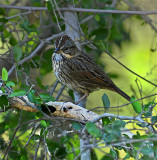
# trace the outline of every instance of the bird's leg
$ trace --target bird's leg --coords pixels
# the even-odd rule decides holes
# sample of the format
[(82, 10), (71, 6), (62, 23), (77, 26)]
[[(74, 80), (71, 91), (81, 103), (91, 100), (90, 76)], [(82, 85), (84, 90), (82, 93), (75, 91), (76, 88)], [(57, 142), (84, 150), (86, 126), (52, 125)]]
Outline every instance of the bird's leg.
[(81, 101), (88, 96), (88, 93), (86, 93), (74, 104), (78, 105), (80, 101)]

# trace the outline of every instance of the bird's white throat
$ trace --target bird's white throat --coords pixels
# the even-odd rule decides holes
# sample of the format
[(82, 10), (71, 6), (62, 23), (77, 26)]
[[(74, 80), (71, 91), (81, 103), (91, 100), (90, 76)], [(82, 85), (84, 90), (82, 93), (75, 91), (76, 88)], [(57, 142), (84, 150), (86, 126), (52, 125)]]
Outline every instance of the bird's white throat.
[(63, 60), (63, 58), (60, 54), (54, 53), (53, 55), (53, 59), (57, 60), (55, 61), (59, 61)]

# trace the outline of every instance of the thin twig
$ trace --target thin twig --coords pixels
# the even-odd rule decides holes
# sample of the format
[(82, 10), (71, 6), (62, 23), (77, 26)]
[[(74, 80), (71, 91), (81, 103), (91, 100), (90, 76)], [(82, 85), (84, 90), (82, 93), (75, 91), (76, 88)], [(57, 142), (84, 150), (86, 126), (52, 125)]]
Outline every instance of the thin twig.
[(91, 15), (87, 17), (80, 21), (80, 25), (81, 24), (85, 23), (94, 18), (94, 15)]
[(156, 133), (157, 133), (157, 131), (153, 130), (155, 129), (153, 128), (139, 116), (134, 117), (126, 116), (117, 115), (108, 113), (105, 113), (99, 116), (93, 120), (92, 121), (93, 123), (97, 122), (101, 119), (105, 117), (110, 117), (119, 119), (124, 120), (135, 120), (140, 122), (141, 123), (146, 125), (146, 126), (151, 132)]
[(56, 0), (53, 0), (55, 4), (57, 10), (60, 16), (60, 19), (61, 17), (64, 21), (64, 18), (61, 12), (60, 13), (60, 8), (58, 6), (56, 2)]
[(154, 83), (146, 79), (133, 71), (127, 67), (119, 61), (108, 52), (107, 51), (103, 51), (107, 54), (113, 59), (126, 69), (130, 72), (139, 77), (145, 81), (155, 86), (156, 88), (157, 86), (155, 83)]
[[(93, 9), (77, 8), (59, 8), (60, 11), (65, 11), (76, 12), (97, 13), (104, 13), (119, 14), (137, 15), (144, 15), (157, 14), (157, 13), (156, 9), (155, 11), (127, 11), (113, 10), (109, 10), (97, 9)], [(16, 9), (23, 10), (38, 11), (46, 11), (48, 10), (47, 7), (30, 7), (20, 6), (4, 5), (0, 5), (0, 8)]]
[(38, 124), (36, 124), (34, 129), (31, 135), (30, 135), (28, 140), (24, 147), (25, 148), (29, 143), (31, 139), (34, 135), (40, 124), (39, 122)]
[[(33, 58), (44, 45), (46, 43), (51, 40), (56, 38), (56, 37), (60, 36), (65, 32), (61, 32), (61, 33), (54, 35), (50, 37), (43, 41), (41, 41), (41, 42), (37, 48), (27, 57), (26, 57), (18, 62), (17, 65), (18, 66), (22, 64), (27, 61), (28, 61)], [(10, 75), (13, 71), (15, 68), (16, 66), (15, 63), (9, 71), (8, 73), (9, 77)]]
[(57, 101), (61, 95), (65, 87), (65, 85), (62, 85), (62, 86), (59, 91), (55, 99)]
[[(140, 81), (139, 81), (137, 77), (135, 81), (136, 82), (140, 95), (141, 99), (143, 97), (142, 94), (142, 85)], [(143, 105), (143, 99), (142, 101), (142, 107)], [(138, 84), (138, 82), (139, 82), (139, 83)]]
[(32, 6), (28, 7), (24, 6), (20, 6), (6, 5), (0, 5), (0, 8), (15, 9), (22, 10), (38, 11), (48, 11), (47, 7), (30, 7)]
[(6, 150), (2, 159), (3, 160), (5, 160), (5, 158), (9, 151), (14, 138), (16, 134), (19, 129), (20, 128), (25, 125), (35, 121), (37, 122), (43, 119), (33, 119), (35, 120), (31, 120), (27, 122), (26, 122), (21, 125), (17, 127), (16, 128), (14, 133), (12, 137)]
[(59, 80), (56, 80), (56, 81), (52, 88), (50, 92), (50, 95), (51, 97), (56, 88), (59, 82)]
[(8, 19), (8, 20), (13, 18), (18, 17), (22, 18), (23, 15), (27, 15), (32, 13), (32, 11), (28, 11), (24, 13), (19, 13), (15, 15), (8, 17), (5, 18)]
[[(113, 107), (109, 107), (112, 108), (118, 108), (123, 107), (138, 101), (145, 99), (150, 97), (155, 96), (157, 95), (157, 93), (143, 97), (131, 102), (129, 102), (125, 104), (119, 106)], [(104, 108), (104, 106), (102, 107), (96, 107), (92, 109), (88, 110), (91, 111), (92, 111), (99, 108)]]
[(34, 160), (38, 159), (37, 158), (37, 155), (41, 141), (42, 141), (42, 137), (40, 137), (40, 138), (35, 151)]
[[(141, 16), (145, 22), (149, 24), (152, 28), (154, 30), (155, 30), (156, 33), (157, 31), (157, 27), (156, 29), (155, 25), (152, 24), (152, 19), (149, 17), (145, 15), (141, 15)], [(135, 11), (139, 10), (137, 11), (141, 11), (141, 8), (133, 5), (133, 4), (128, 1), (124, 0), (122, 1), (127, 4), (130, 8), (131, 10)]]
[[(47, 145), (45, 133), (43, 139), (45, 150), (45, 152), (49, 153), (48, 154), (48, 160), (51, 160), (51, 154)], [(46, 158), (46, 153), (45, 155)]]
[(56, 12), (54, 8), (53, 2), (51, 1), (49, 2), (51, 3), (53, 10), (53, 12), (55, 16), (59, 30), (61, 31), (61, 28), (59, 24), (58, 18)]
[[(34, 38), (37, 38), (37, 36), (33, 36), (33, 37), (27, 39), (19, 42), (17, 45), (20, 46), (24, 44), (26, 42), (30, 41)], [(13, 47), (11, 48), (7, 51), (4, 53), (0, 55), (0, 59), (4, 56), (8, 54), (10, 52), (11, 52)]]

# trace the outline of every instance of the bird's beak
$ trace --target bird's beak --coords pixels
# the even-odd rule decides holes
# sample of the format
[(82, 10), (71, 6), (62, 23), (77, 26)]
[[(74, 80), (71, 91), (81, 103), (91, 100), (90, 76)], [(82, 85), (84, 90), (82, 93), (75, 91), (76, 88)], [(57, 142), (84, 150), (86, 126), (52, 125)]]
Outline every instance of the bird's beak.
[(57, 48), (54, 50), (54, 54), (55, 53), (59, 54), (61, 51), (59, 48)]
[(61, 49), (57, 48), (54, 50), (54, 53), (59, 53), (59, 50)]

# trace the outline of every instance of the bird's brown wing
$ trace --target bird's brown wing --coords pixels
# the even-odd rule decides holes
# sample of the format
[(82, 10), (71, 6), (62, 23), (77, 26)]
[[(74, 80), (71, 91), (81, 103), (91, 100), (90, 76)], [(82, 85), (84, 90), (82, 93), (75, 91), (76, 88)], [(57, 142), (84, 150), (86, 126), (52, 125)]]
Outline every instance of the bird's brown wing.
[(88, 71), (74, 71), (69, 74), (73, 77), (73, 81), (79, 82), (82, 86), (84, 86), (88, 88), (93, 88), (93, 90), (95, 89), (102, 88), (106, 88), (111, 90), (115, 90), (113, 89), (114, 85), (113, 82), (111, 80), (107, 80), (97, 74), (98, 75), (93, 75), (96, 74), (91, 71), (90, 72)]
[(89, 92), (91, 92), (95, 90), (100, 88), (105, 89), (111, 90), (116, 92), (122, 96), (129, 101), (130, 101), (130, 97), (116, 86), (103, 70), (91, 59), (87, 56), (83, 54), (79, 56), (70, 62), (72, 64), (67, 71), (68, 71), (69, 77), (71, 77), (77, 86), (76, 85), (76, 89), (78, 86), (83, 90)]
[(116, 87), (112, 81), (106, 74), (93, 60), (88, 57), (84, 56), (86, 57), (81, 58), (83, 59), (78, 59), (76, 63), (76, 58), (73, 67), (74, 67), (73, 70), (69, 70), (69, 72), (68, 74), (74, 79), (72, 80), (80, 83), (80, 85), (81, 85), (94, 90), (95, 89), (102, 88), (106, 88), (110, 90), (114, 90), (114, 87)]

